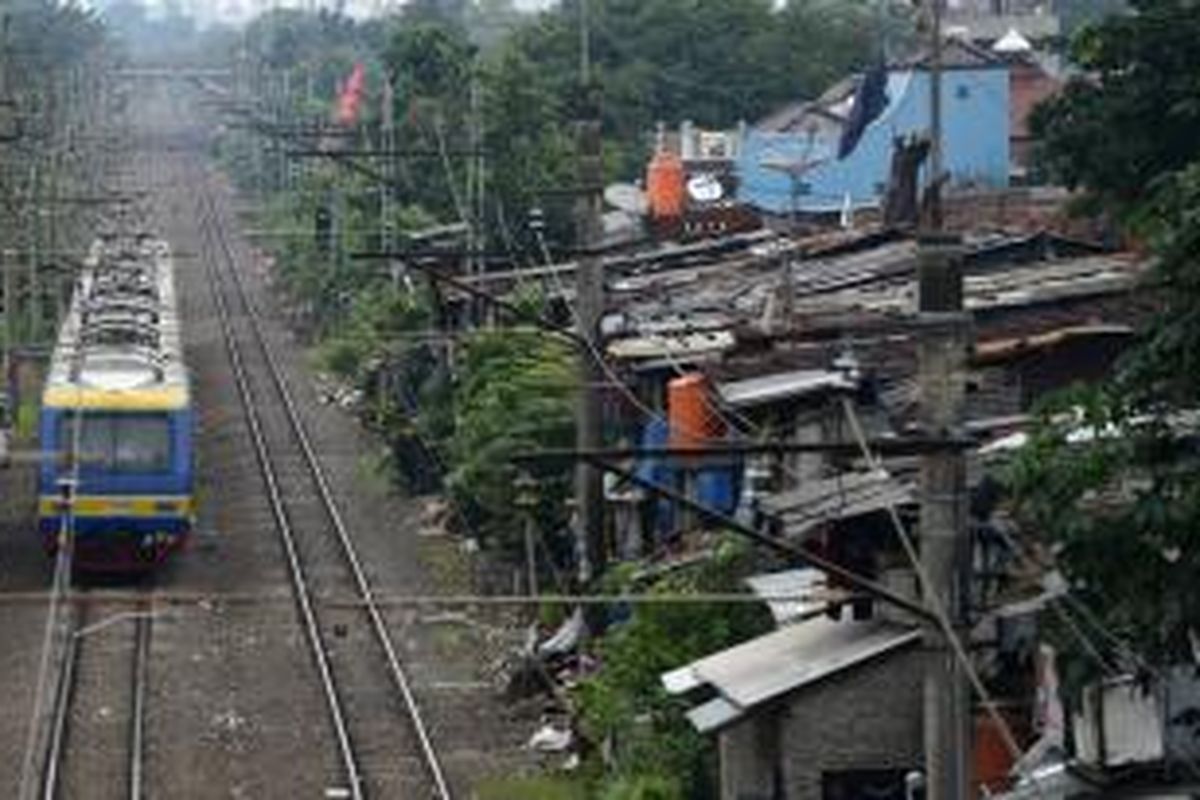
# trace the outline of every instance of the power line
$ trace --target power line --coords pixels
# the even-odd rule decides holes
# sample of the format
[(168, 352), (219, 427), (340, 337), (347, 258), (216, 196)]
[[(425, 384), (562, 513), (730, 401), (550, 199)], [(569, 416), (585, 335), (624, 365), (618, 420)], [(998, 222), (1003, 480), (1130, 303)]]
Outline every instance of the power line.
[[(1019, 763), (1023, 753), (1008, 722), (1001, 713), (998, 706), (970, 660), (970, 656), (951, 620), (943, 600), (939, 594), (894, 504), (889, 503), (887, 509), (892, 526), (910, 562), (913, 566), (922, 590), (922, 596), (927, 603), (946, 643), (950, 645), (955, 657), (980, 699), (986, 712), (997, 727), (1006, 748), (1015, 763)], [(853, 406), (848, 400), (843, 399), (843, 408), (855, 437), (859, 442), (863, 456), (874, 469), (885, 469), (881, 461), (870, 447)], [(1034, 782), (1034, 786), (1039, 796), (1045, 798), (1039, 780), (1033, 772), (1027, 772), (1025, 776)]]

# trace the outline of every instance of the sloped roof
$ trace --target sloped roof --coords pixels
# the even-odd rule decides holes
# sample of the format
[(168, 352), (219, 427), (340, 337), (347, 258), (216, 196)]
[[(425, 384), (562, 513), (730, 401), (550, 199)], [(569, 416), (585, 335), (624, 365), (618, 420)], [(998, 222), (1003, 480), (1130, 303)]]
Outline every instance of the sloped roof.
[(757, 596), (763, 598), (777, 627), (799, 622), (823, 611), (835, 594), (841, 593), (848, 600), (847, 592), (829, 587), (825, 572), (809, 567), (804, 567), (750, 576), (743, 581)]
[[(959, 37), (945, 38), (942, 49), (942, 67), (948, 69), (1003, 69), (1007, 66), (1004, 60), (986, 49)], [(896, 60), (889, 64), (890, 69), (926, 69), (932, 65), (932, 52), (928, 49), (923, 49), (910, 57)]]
[(762, 503), (764, 510), (783, 519), (786, 538), (799, 538), (824, 523), (861, 516), (914, 502), (914, 486), (898, 480), (884, 470), (868, 472), (847, 472), (827, 479), (804, 482), (801, 487), (773, 495), (764, 499)]
[(798, 370), (759, 376), (743, 380), (722, 383), (717, 386), (717, 391), (723, 402), (732, 408), (743, 409), (816, 394), (822, 395), (832, 391), (853, 391), (859, 384), (842, 372), (825, 370)]
[(715, 690), (717, 697), (691, 709), (687, 714), (689, 721), (702, 733), (714, 732), (738, 720), (758, 706), (914, 644), (921, 639), (920, 629), (879, 620), (842, 622), (819, 617), (787, 627), (701, 659), (661, 677), (664, 688), (672, 694), (683, 694), (704, 686)]

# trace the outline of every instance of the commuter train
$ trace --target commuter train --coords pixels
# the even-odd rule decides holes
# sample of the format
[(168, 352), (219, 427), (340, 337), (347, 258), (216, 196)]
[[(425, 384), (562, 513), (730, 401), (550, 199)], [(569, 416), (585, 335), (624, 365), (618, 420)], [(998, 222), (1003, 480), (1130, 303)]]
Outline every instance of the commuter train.
[(193, 414), (187, 373), (183, 358), (171, 253), (166, 242), (145, 234), (107, 234), (94, 242), (82, 268), (67, 315), (62, 323), (43, 391), (39, 431), (44, 456), (39, 473), (39, 535), (51, 554), (65, 541), (72, 542), (73, 566), (80, 571), (130, 572), (149, 571), (186, 542), (194, 523), (193, 474)]

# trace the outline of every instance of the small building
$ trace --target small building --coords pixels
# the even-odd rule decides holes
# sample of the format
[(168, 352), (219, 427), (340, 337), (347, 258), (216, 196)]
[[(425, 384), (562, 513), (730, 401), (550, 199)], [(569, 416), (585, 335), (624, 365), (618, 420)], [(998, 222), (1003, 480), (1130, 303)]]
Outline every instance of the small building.
[(694, 706), (686, 716), (699, 732), (717, 735), (720, 758), (720, 800), (852, 800), (863, 797), (903, 800), (905, 774), (921, 767), (923, 754), (921, 632), (913, 627), (879, 619), (837, 622), (819, 615), (702, 659), (661, 677), (667, 692), (678, 695), (706, 694), (711, 698)]
[(1043, 102), (1055, 96), (1062, 90), (1063, 82), (1059, 77), (1033, 54), (1031, 49), (1010, 51), (1004, 55), (1010, 69), (1010, 141), (1013, 176), (1014, 180), (1023, 183), (1028, 181), (1033, 159), (1034, 140), (1030, 122), (1035, 108)]
[[(864, 129), (852, 150), (839, 159), (843, 134), (849, 124), (862, 80), (843, 81), (814, 103), (795, 106), (777, 113), (747, 131), (738, 156), (739, 200), (766, 212), (777, 214), (835, 212), (845, 208), (875, 207), (880, 204), (889, 175), (894, 142), (897, 137), (928, 134), (930, 127), (930, 77), (928, 56), (905, 60), (887, 66), (883, 109)], [(1007, 64), (987, 50), (953, 38), (944, 47), (942, 91), (944, 162), (952, 187), (1000, 188), (1008, 186), (1010, 165), (1010, 79)]]

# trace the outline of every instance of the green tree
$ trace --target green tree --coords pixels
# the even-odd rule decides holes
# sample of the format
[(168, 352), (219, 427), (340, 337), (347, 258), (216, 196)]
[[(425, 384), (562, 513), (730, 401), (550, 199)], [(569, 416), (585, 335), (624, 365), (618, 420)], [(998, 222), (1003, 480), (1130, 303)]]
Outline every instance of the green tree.
[[(546, 70), (533, 60), (519, 47), (508, 44), (488, 58), (483, 69), (486, 122), (484, 143), (487, 150), (494, 213), (489, 221), (494, 229), (499, 225), (501, 241), (522, 241), (523, 222), (527, 211), (545, 203), (554, 190), (576, 183), (576, 142), (564, 104)], [(551, 226), (562, 238), (566, 238), (569, 224), (568, 207), (564, 204), (552, 208)]]
[(409, 98), (429, 102), (439, 102), (445, 105), (462, 105), (466, 99), (474, 49), (461, 27), (438, 22), (421, 22), (414, 24), (405, 22), (394, 30), (386, 49), (385, 59), (393, 74), (400, 94)]
[(1033, 119), (1034, 135), (1042, 140), (1041, 159), (1051, 175), (1071, 186), (1084, 186), (1099, 203), (1124, 215), (1145, 209), (1159, 177), (1185, 167), (1200, 156), (1200, 140), (1194, 135), (1200, 122), (1200, 50), (1193, 45), (1200, 36), (1200, 14), (1191, 0), (1132, 0), (1133, 14), (1113, 15), (1093, 27), (1084, 28), (1071, 47), (1073, 56), (1083, 73), (1070, 81), (1061, 95), (1038, 109)]
[(1193, 4), (1182, 0), (1136, 0), (1136, 16), (1113, 17), (1082, 34), (1075, 51), (1094, 73), (1073, 83), (1064, 96), (1039, 112), (1051, 164), (1065, 177), (1089, 191), (1096, 202), (1134, 225), (1157, 257), (1151, 280), (1163, 307), (1110, 381), (1100, 388), (1074, 392), (1053, 401), (1009, 472), (1018, 519), (1050, 545), (1072, 586), (1098, 614), (1103, 625), (1152, 662), (1160, 664), (1190, 657), (1190, 637), (1200, 629), (1200, 465), (1191, 441), (1195, 434), (1194, 413), (1200, 394), (1200, 262), (1200, 149), (1190, 131), (1200, 119), (1200, 62), (1191, 39), (1200, 29)]
[(457, 220), (466, 213), (463, 202), (467, 160), (459, 155), (469, 144), (470, 85), (476, 74), (475, 50), (462, 26), (431, 17), (405, 14), (395, 20), (382, 53), (387, 72), (393, 82), (397, 138), (409, 148), (426, 151), (427, 156), (402, 163), (400, 169), (405, 201), (426, 208), (444, 220)]
[(1200, 462), (1190, 438), (1194, 436), (1193, 410), (1200, 395), (1200, 263), (1200, 165), (1163, 179), (1150, 207), (1155, 218), (1152, 240), (1160, 259), (1154, 279), (1165, 287), (1162, 311), (1107, 386), (1068, 393), (1048, 406), (1030, 444), (1019, 453), (1008, 473), (1018, 519), (1053, 547), (1057, 560), (1076, 592), (1098, 613), (1103, 624), (1145, 657), (1160, 664), (1191, 656), (1191, 635), (1200, 631)]
[(1059, 0), (1055, 5), (1055, 11), (1060, 15), (1064, 30), (1068, 35), (1077, 31), (1085, 25), (1094, 24), (1110, 14), (1125, 12), (1128, 8), (1128, 0)]
[[(516, 551), (524, 525), (515, 505), (517, 468), (511, 459), (516, 453), (571, 446), (574, 440), (574, 410), (577, 381), (574, 352), (566, 343), (535, 329), (517, 328), (478, 331), (465, 341), (452, 395), (453, 429), (447, 448), (452, 467), (448, 486), (470, 515), (472, 527), (497, 549)], [(557, 531), (565, 524), (565, 501), (570, 492), (570, 473), (547, 469), (534, 471), (533, 476), (541, 481), (540, 504), (536, 511), (543, 530)]]
[[(661, 674), (767, 631), (772, 627), (767, 611), (758, 604), (667, 604), (641, 604), (597, 644), (602, 671), (582, 683), (577, 693), (582, 715), (584, 733), (594, 742), (608, 741), (610, 790), (602, 797), (680, 800), (715, 796), (711, 740), (698, 734), (684, 716), (690, 702), (667, 694), (661, 683)], [(649, 587), (638, 587), (636, 592), (672, 596), (745, 591), (740, 581), (758, 565), (753, 551), (743, 540), (731, 538), (720, 540), (709, 560), (654, 580)], [(616, 591), (631, 591), (629, 569), (610, 575), (608, 582)]]
[[(609, 178), (640, 179), (648, 155), (650, 135), (659, 121), (677, 124), (687, 119), (708, 127), (731, 127), (743, 120), (754, 121), (782, 103), (817, 95), (835, 79), (878, 55), (880, 23), (902, 30), (905, 22), (877, 16), (875, 5), (864, 0), (796, 0), (777, 10), (770, 0), (590, 0), (589, 9), (592, 67), (600, 87)], [(520, 177), (525, 174), (533, 184), (570, 185), (575, 182), (563, 157), (573, 154), (573, 122), (581, 114), (579, 0), (567, 0), (516, 29), (487, 65), (489, 146), (500, 148), (494, 163), (497, 192), (509, 205), (522, 205), (529, 194)]]
[[(0, 208), (0, 247), (17, 252), (28, 270), (13, 276), (14, 296), (5, 298), (5, 331), (13, 336), (13, 342), (0, 341), (5, 348), (14, 343), (41, 343), (53, 333), (58, 304), (53, 301), (54, 289), (70, 292), (70, 275), (65, 275), (57, 252), (83, 253), (94, 231), (94, 208), (57, 202), (52, 198), (92, 192), (93, 181), (102, 181), (107, 139), (101, 134), (114, 124), (110, 114), (117, 105), (108, 74), (119, 62), (106, 28), (98, 14), (79, 5), (39, 0), (11, 0), (0, 4), (0, 25), (3, 29), (4, 67), (7, 73), (0, 111)], [(98, 135), (78, 137), (82, 129)]]

